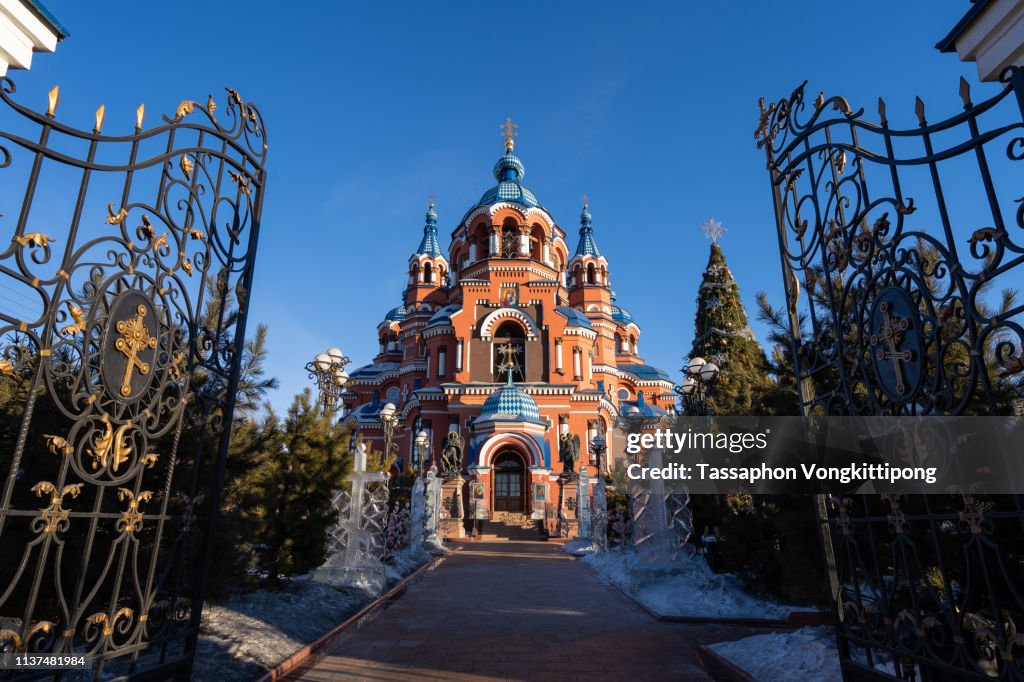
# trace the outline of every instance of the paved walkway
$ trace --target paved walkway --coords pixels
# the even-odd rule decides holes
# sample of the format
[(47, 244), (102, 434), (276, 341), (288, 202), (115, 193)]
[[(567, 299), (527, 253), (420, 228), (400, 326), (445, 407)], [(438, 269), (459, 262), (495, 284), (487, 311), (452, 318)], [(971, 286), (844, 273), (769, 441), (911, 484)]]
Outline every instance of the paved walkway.
[(697, 663), (696, 649), (699, 644), (738, 638), (754, 632), (751, 628), (660, 623), (612, 587), (603, 583), (589, 568), (559, 550), (558, 544), (538, 542), (508, 542), (500, 543), (470, 543), (413, 586), (396, 603), (371, 622), (338, 638), (326, 649), (326, 656), (297, 680), (355, 680), (424, 682), (431, 680), (478, 682), (489, 680), (587, 680), (683, 681), (709, 679)]

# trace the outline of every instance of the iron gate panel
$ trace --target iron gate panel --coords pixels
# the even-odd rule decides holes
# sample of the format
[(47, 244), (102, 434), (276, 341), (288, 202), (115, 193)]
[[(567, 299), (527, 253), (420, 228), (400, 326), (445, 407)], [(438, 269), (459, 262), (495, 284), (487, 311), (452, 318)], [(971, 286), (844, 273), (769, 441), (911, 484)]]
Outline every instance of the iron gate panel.
[[(916, 129), (890, 128), (883, 100), (878, 103), (878, 125), (867, 121), (841, 97), (807, 99), (802, 84), (787, 98), (762, 108), (755, 138), (767, 156), (793, 343), (794, 369), (805, 415), (922, 415), (1011, 414), (1016, 408), (1024, 363), (1020, 300), (993, 301), (995, 288), (1019, 288), (1024, 281), (1024, 205), (1017, 162), (1024, 160), (1024, 70), (1010, 67), (1003, 75), (1001, 92), (983, 102), (974, 104), (967, 83), (961, 78), (962, 113), (937, 123), (928, 123), (922, 100), (915, 101)], [(976, 494), (934, 496), (853, 496), (819, 500), (819, 516), (838, 619), (837, 636), (844, 674), (848, 679), (1024, 679), (1024, 635), (1017, 635), (1017, 624), (1024, 626), (1024, 504), (1020, 497)], [(1000, 197), (1000, 173), (1012, 183), (1010, 199)], [(977, 201), (962, 200), (973, 188)]]
[[(16, 187), (21, 201), (0, 217), (0, 230), (12, 237), (0, 250), (0, 512), (0, 652), (83, 653), (94, 658), (94, 678), (187, 679), (192, 666), (233, 415), (265, 183), (266, 138), (261, 113), (229, 88), (226, 106), (185, 100), (155, 127), (146, 129), (141, 105), (132, 135), (103, 134), (104, 108), (97, 110), (94, 131), (77, 130), (56, 120), (60, 93), (54, 88), (45, 114), (16, 102), (14, 82), (3, 77), (0, 94), (7, 111), (0, 132), (0, 175), (7, 201)], [(74, 180), (63, 219), (55, 199), (57, 178)], [(55, 673), (27, 673), (41, 680)]]

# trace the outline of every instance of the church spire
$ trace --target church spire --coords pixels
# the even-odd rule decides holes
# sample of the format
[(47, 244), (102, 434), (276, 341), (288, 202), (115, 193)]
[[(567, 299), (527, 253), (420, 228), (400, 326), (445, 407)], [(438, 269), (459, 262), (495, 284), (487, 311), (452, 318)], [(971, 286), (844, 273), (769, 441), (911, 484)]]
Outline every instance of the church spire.
[(434, 201), (436, 197), (432, 194), (429, 199), (429, 206), (425, 216), (426, 221), (423, 231), (423, 237), (415, 255), (425, 255), (433, 257), (441, 256), (441, 250), (439, 244), (437, 230), (437, 214), (434, 208), (435, 206)]
[(580, 236), (579, 242), (575, 254), (577, 256), (592, 255), (599, 258), (601, 254), (596, 244), (594, 237), (592, 225), (592, 217), (588, 210), (588, 198), (584, 193), (583, 198), (583, 208), (580, 217), (581, 227), (579, 232)]

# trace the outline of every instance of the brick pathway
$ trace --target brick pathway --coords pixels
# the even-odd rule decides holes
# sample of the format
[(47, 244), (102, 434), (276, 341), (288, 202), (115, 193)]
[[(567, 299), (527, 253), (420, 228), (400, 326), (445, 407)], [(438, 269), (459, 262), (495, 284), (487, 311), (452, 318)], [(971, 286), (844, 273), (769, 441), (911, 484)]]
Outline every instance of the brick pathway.
[(425, 682), (429, 680), (480, 682), (487, 680), (587, 680), (680, 681), (709, 679), (697, 663), (696, 649), (699, 644), (738, 638), (754, 632), (751, 628), (660, 623), (612, 587), (602, 583), (590, 569), (559, 550), (557, 544), (537, 542), (470, 543), (413, 586), (398, 601), (370, 623), (342, 635), (327, 648), (325, 658), (297, 679), (322, 681), (355, 680)]

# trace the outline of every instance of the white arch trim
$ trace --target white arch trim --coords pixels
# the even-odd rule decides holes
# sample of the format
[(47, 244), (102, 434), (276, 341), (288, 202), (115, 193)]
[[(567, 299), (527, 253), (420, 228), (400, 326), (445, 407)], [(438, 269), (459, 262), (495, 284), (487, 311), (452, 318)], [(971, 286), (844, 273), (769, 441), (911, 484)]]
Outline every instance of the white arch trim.
[(527, 454), (527, 467), (544, 465), (543, 456), (536, 442), (527, 435), (515, 433), (498, 433), (491, 436), (481, 448), (477, 460), (477, 466), (491, 467), (494, 457), (498, 451), (508, 446), (522, 454)]
[(493, 330), (497, 322), (509, 318), (514, 319), (522, 323), (527, 329), (527, 338), (534, 341), (539, 335), (539, 331), (535, 323), (530, 316), (518, 309), (512, 308), (499, 308), (486, 316), (481, 323), (481, 338), (486, 341), (492, 340), (493, 334)]
[(526, 220), (529, 221), (534, 219), (534, 217), (539, 217), (543, 223), (545, 223), (549, 231), (554, 229), (555, 223), (552, 217), (544, 210), (538, 207), (531, 207), (526, 211), (525, 216)]

